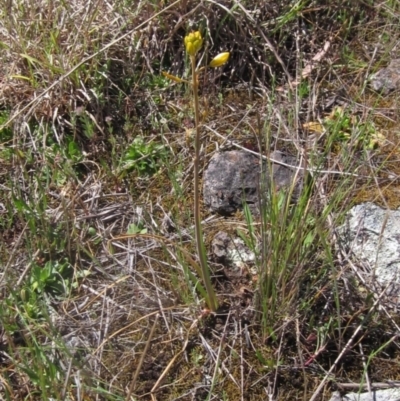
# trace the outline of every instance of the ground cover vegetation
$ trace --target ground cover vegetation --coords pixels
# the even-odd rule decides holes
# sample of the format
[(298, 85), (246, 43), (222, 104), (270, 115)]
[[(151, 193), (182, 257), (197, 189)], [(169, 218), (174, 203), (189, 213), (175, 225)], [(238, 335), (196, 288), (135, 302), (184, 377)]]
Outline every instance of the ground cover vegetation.
[[(0, 18), (0, 398), (12, 400), (324, 400), (343, 383), (364, 383), (399, 379), (398, 313), (380, 296), (354, 276), (355, 263), (338, 246), (337, 226), (343, 222), (346, 211), (357, 202), (369, 200), (390, 208), (399, 207), (399, 98), (396, 92), (383, 96), (368, 88), (368, 76), (399, 56), (400, 1), (392, 0), (194, 1), (38, 1), (20, 0), (2, 3)], [(211, 279), (219, 304), (216, 314), (208, 309), (197, 256), (193, 210), (194, 117), (190, 85), (169, 80), (168, 75), (189, 79), (191, 66), (183, 38), (191, 31), (201, 31), (204, 41), (197, 58), (205, 66), (220, 52), (231, 52), (228, 64), (199, 74), (199, 97), (202, 170), (215, 152), (241, 146), (266, 158), (274, 148), (293, 154), (306, 168), (301, 174), (304, 182), (296, 201), (292, 202), (293, 187), (283, 192), (265, 188), (260, 215), (252, 215), (247, 207), (233, 216), (219, 217), (202, 207), (203, 233)], [(222, 266), (213, 260), (210, 244), (214, 235), (222, 230), (242, 239), (256, 256), (234, 279), (226, 275)]]

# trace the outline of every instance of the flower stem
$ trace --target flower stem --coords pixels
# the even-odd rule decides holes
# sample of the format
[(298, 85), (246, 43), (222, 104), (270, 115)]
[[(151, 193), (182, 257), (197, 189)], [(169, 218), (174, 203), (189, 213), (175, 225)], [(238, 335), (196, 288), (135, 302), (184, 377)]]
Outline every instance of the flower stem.
[(198, 255), (199, 257), (202, 274), (202, 278), (208, 295), (207, 303), (211, 311), (215, 312), (217, 310), (218, 306), (216, 295), (211, 283), (206, 251), (204, 243), (201, 222), (200, 199), (200, 137), (200, 123), (199, 112), (198, 89), (198, 78), (196, 70), (196, 59), (194, 55), (190, 55), (192, 71), (194, 108), (195, 114), (195, 127), (196, 131), (195, 136), (195, 147), (194, 170), (194, 207), (195, 229), (195, 236)]

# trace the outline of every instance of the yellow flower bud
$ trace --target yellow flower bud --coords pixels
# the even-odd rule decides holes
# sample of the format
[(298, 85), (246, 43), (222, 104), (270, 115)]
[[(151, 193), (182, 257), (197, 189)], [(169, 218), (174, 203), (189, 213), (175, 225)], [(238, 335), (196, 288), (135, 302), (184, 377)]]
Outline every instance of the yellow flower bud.
[(214, 68), (219, 67), (223, 65), (228, 61), (230, 54), (229, 52), (224, 52), (219, 54), (210, 62), (209, 66)]
[(187, 53), (191, 56), (195, 56), (202, 46), (203, 42), (203, 40), (200, 32), (198, 31), (197, 31), (189, 33), (186, 37), (185, 35), (184, 41)]
[(179, 83), (186, 82), (188, 82), (180, 78), (170, 74), (164, 71), (162, 71), (161, 74), (167, 78)]

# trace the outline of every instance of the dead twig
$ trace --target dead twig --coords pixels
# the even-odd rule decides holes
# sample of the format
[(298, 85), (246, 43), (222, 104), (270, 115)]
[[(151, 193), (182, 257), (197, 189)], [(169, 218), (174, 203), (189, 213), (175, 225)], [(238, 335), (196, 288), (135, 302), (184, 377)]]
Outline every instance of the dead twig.
[(172, 359), (162, 373), (157, 381), (154, 385), (151, 390), (151, 395), (152, 401), (156, 401), (155, 393), (161, 384), (163, 380), (175, 362), (185, 351), (189, 342), (190, 332), (191, 334), (192, 329), (196, 327), (198, 322), (197, 318), (192, 324), (189, 329), (186, 338), (185, 342), (182, 348)]
[(126, 401), (129, 401), (132, 394), (138, 377), (146, 355), (149, 349), (150, 344), (152, 340), (158, 320), (160, 315), (156, 314), (154, 322), (144, 349), (136, 369), (132, 377), (131, 385), (130, 385), (128, 393), (126, 397)]
[[(386, 382), (382, 382), (370, 383), (370, 386), (371, 390), (381, 389), (398, 388), (400, 387), (400, 381), (388, 381)], [(336, 383), (337, 387), (342, 390), (353, 390), (351, 389), (360, 390), (365, 390), (369, 387), (367, 383)]]

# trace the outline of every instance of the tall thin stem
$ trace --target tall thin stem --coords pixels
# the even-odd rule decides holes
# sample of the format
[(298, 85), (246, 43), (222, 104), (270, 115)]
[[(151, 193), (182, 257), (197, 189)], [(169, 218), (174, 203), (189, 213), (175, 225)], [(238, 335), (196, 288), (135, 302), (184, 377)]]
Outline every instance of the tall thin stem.
[(195, 116), (195, 127), (196, 131), (195, 140), (194, 176), (194, 207), (195, 229), (195, 234), (197, 250), (199, 257), (203, 280), (208, 296), (208, 305), (211, 311), (216, 311), (218, 307), (217, 299), (214, 289), (211, 284), (209, 269), (207, 259), (206, 251), (203, 240), (203, 236), (201, 222), (200, 199), (200, 123), (199, 112), (198, 89), (198, 81), (196, 69), (196, 60), (195, 56), (190, 56), (192, 69), (193, 93)]

